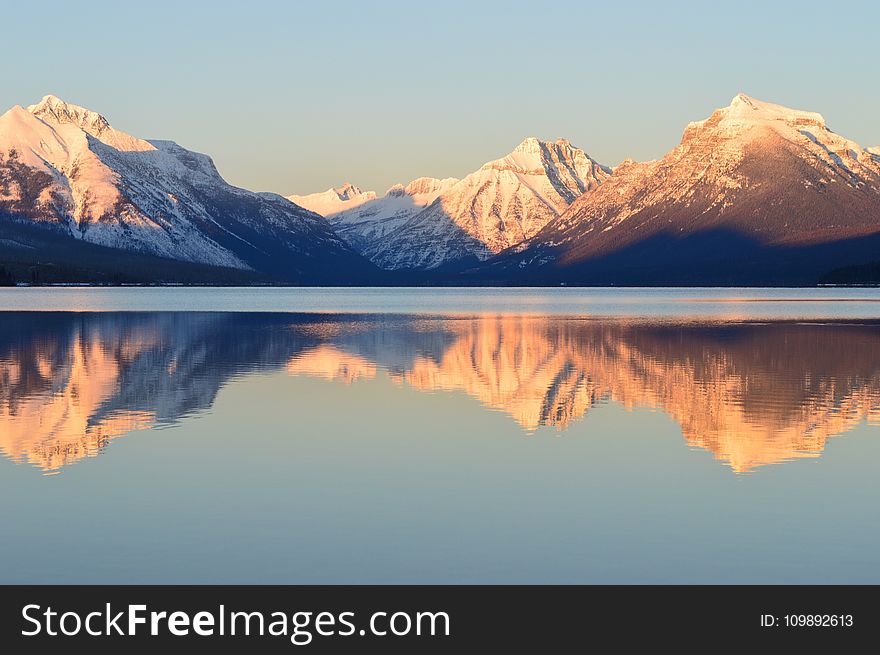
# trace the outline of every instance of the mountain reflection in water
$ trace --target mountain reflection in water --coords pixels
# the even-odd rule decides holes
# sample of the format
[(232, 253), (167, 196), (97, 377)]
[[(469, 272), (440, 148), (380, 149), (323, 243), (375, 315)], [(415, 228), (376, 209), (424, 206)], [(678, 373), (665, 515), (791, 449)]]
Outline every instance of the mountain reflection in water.
[(873, 323), (677, 323), (547, 317), (486, 316), (461, 318), (355, 315), (202, 313), (0, 313), (0, 451), (16, 462), (28, 462), (48, 472), (101, 452), (111, 439), (137, 429), (168, 425), (211, 407), (219, 390), (231, 378), (265, 370), (353, 383), (383, 375), (420, 391), (462, 391), (492, 410), (506, 413), (527, 432), (553, 425), (560, 433), (602, 401), (663, 411), (678, 423), (688, 444), (707, 449), (737, 472), (798, 457), (820, 455), (828, 438), (842, 433), (862, 421), (880, 422), (880, 325)]

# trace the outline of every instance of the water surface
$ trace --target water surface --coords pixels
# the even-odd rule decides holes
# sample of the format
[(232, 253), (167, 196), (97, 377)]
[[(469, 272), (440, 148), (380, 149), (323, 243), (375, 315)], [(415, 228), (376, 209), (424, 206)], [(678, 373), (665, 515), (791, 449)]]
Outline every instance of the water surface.
[(719, 319), (802, 318), (880, 318), (880, 289), (804, 288), (782, 289), (738, 288), (436, 288), (403, 287), (399, 288), (280, 288), (105, 287), (66, 287), (0, 288), (0, 310), (79, 311), (188, 311), (386, 313), (454, 316), (493, 313), (526, 315), (560, 315), (618, 317), (651, 317), (655, 319), (677, 319), (695, 317)]
[[(880, 327), (874, 292), (682, 290), (475, 290), (356, 290), (31, 289), (0, 292), (0, 487), (4, 533), (0, 582), (405, 582), (879, 582), (880, 574), (877, 464), (880, 451)], [(508, 312), (520, 299), (528, 309)]]

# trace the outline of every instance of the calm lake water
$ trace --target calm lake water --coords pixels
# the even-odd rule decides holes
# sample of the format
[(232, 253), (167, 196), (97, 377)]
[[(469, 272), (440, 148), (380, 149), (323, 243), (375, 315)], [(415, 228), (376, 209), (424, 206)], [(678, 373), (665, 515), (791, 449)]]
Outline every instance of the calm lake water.
[(442, 583), (463, 582), (632, 583), (638, 582), (879, 583), (880, 577), (880, 294), (877, 290), (633, 289), (55, 289), (0, 289), (0, 519), (4, 529), (0, 577), (2, 583)]

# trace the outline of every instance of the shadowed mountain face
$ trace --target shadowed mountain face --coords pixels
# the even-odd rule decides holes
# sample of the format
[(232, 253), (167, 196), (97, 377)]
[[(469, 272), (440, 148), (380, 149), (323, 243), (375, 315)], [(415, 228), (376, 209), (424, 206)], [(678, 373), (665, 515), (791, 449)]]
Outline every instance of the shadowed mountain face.
[[(134, 430), (172, 423), (211, 407), (220, 388), (233, 377), (269, 369), (353, 385), (380, 376), (422, 391), (463, 392), (489, 409), (505, 413), (527, 432), (553, 425), (560, 433), (598, 404), (608, 402), (665, 412), (678, 423), (688, 444), (707, 449), (737, 472), (798, 457), (819, 456), (828, 438), (842, 433), (863, 421), (880, 422), (880, 326), (871, 323), (810, 325), (786, 323), (669, 324), (534, 317), (482, 317), (467, 319), (279, 314), (171, 313), (141, 314), (40, 314), (0, 314), (0, 451), (17, 462), (28, 462), (49, 472), (99, 452), (114, 438)], [(326, 388), (346, 402), (338, 386)]]

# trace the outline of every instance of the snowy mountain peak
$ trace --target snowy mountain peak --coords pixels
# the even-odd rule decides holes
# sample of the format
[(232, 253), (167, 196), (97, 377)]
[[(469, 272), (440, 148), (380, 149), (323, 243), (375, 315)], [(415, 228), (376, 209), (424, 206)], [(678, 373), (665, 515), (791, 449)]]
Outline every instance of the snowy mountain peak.
[(422, 177), (412, 180), (404, 189), (405, 194), (411, 196), (441, 192), (449, 188), (453, 185), (458, 182), (458, 178), (449, 178), (441, 179), (429, 177)]
[(742, 105), (750, 107), (754, 107), (756, 103), (755, 99), (751, 98), (751, 97), (744, 93), (740, 92), (732, 99), (730, 105), (731, 107), (736, 106)]
[(14, 105), (1, 116), (0, 119), (7, 121), (20, 121), (25, 118), (32, 118), (32, 115), (20, 105)]
[(795, 139), (806, 130), (827, 130), (824, 118), (818, 113), (793, 109), (780, 105), (759, 100), (745, 94), (741, 93), (735, 96), (728, 106), (717, 110), (707, 119), (690, 123), (685, 130), (685, 141), (693, 137), (696, 132), (710, 131), (721, 137), (739, 137), (746, 134), (757, 135), (770, 130), (790, 139)]
[(110, 128), (109, 122), (102, 115), (83, 107), (66, 102), (54, 95), (45, 95), (39, 103), (30, 106), (26, 109), (41, 119), (48, 119), (57, 123), (71, 123), (95, 136)]
[(98, 113), (80, 106), (66, 102), (54, 95), (47, 95), (38, 103), (27, 107), (27, 111), (50, 125), (71, 125), (85, 132), (103, 143), (121, 151), (148, 151), (156, 149), (153, 145), (146, 141), (112, 128), (106, 118)]
[(528, 137), (515, 147), (514, 152), (532, 153), (536, 153), (540, 152), (541, 142), (535, 137)]
[(740, 92), (733, 99), (728, 107), (722, 110), (728, 118), (753, 121), (778, 121), (795, 126), (800, 125), (813, 125), (825, 127), (825, 121), (820, 113), (797, 110), (780, 105), (758, 100)]
[(348, 182), (345, 182), (342, 186), (332, 189), (336, 194), (340, 200), (349, 200), (364, 193), (359, 187), (355, 186)]
[(385, 197), (334, 216), (331, 221), (343, 239), (383, 269), (429, 269), (445, 266), (453, 267), (472, 264), (536, 234), (544, 225), (561, 214), (574, 199), (598, 186), (611, 174), (608, 168), (598, 164), (564, 138), (549, 143), (529, 136), (503, 158), (491, 161), (462, 179), (417, 178), (406, 186), (396, 185), (390, 188)]
[[(541, 141), (534, 137), (527, 137), (513, 151), (503, 158), (491, 161), (483, 165), (481, 170), (511, 171), (516, 174), (546, 176), (552, 179), (559, 170), (568, 169), (577, 177), (583, 177), (595, 162), (582, 150), (571, 145), (569, 141), (561, 138), (553, 142)], [(610, 173), (608, 169), (601, 167), (605, 173)]]
[(342, 186), (333, 187), (323, 192), (304, 195), (290, 195), (287, 199), (298, 205), (325, 217), (329, 217), (351, 208), (357, 207), (376, 198), (376, 193), (372, 191), (365, 191), (346, 181)]
[(430, 177), (420, 177), (413, 180), (406, 185), (398, 183), (391, 186), (386, 192), (385, 197), (405, 197), (432, 196), (431, 201), (438, 194), (451, 187), (459, 181), (457, 178), (449, 178), (441, 179)]

